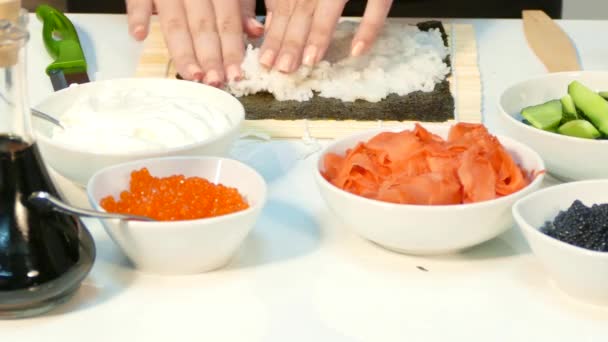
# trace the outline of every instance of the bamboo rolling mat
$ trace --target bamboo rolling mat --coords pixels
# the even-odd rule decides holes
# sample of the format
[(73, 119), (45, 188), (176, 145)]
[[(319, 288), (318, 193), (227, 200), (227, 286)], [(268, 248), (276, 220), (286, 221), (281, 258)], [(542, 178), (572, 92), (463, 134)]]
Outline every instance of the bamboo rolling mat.
[[(474, 29), (472, 25), (443, 23), (448, 35), (451, 54), (452, 74), (449, 79), (451, 91), (455, 101), (455, 121), (481, 123), (482, 119), (481, 114), (482, 90), (478, 62), (477, 48)], [(365, 121), (343, 120), (276, 120), (246, 120), (243, 129), (243, 134), (249, 134), (264, 135), (281, 138), (300, 138), (304, 137), (321, 138), (335, 138), (370, 128), (396, 126), (405, 123), (396, 121)], [(148, 38), (145, 43), (136, 72), (136, 77), (161, 77), (174, 78), (176, 73), (173, 67), (157, 20), (153, 20)], [(406, 20), (410, 23), (416, 23), (410, 19), (392, 19), (388, 20)]]

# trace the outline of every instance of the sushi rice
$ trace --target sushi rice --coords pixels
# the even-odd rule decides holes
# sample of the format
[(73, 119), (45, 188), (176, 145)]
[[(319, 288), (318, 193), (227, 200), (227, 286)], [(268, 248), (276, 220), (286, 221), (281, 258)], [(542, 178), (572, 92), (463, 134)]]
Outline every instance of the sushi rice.
[(249, 44), (242, 64), (244, 79), (228, 84), (228, 91), (239, 97), (264, 92), (270, 93), (279, 101), (291, 100), (300, 101), (310, 100), (315, 93), (322, 97), (339, 99), (345, 102), (360, 100), (375, 102), (381, 101), (390, 94), (401, 96), (417, 91), (430, 92), (434, 90), (436, 84), (444, 80), (451, 70), (444, 61), (450, 50), (445, 46), (440, 30), (421, 31), (417, 26), (399, 23), (391, 23), (386, 25), (372, 48), (368, 53), (358, 57), (350, 57), (350, 45), (358, 24), (352, 21), (343, 21), (338, 25), (332, 42), (324, 59), (313, 68), (302, 66), (293, 74), (285, 74), (275, 70), (268, 70), (259, 64), (259, 46)]

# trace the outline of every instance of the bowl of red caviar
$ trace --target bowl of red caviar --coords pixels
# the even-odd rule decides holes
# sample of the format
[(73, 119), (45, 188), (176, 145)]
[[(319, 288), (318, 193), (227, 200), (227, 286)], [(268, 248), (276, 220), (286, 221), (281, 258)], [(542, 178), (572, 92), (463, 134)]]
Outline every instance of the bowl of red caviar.
[(90, 203), (96, 210), (118, 213), (126, 213), (149, 217), (154, 221), (127, 221), (111, 219), (101, 220), (106, 231), (138, 270), (159, 274), (194, 274), (215, 270), (228, 264), (255, 224), (266, 199), (266, 184), (263, 178), (252, 168), (236, 160), (218, 157), (164, 157), (135, 161), (104, 168), (93, 175), (87, 185), (87, 191)]

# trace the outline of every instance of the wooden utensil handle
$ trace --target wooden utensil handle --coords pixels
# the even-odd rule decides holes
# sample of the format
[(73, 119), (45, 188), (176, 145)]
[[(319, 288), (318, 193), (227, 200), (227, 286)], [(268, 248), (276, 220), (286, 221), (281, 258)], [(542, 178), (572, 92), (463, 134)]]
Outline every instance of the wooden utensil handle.
[(544, 12), (540, 10), (526, 10), (522, 12), (524, 31), (529, 45), (541, 61), (546, 67), (549, 72), (576, 71), (581, 70), (576, 50), (571, 40), (561, 28)]

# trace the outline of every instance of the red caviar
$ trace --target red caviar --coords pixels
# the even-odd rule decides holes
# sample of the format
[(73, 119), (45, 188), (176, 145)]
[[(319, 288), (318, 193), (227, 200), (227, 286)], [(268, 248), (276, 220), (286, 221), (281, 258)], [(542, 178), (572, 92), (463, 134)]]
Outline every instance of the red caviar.
[(101, 206), (108, 212), (133, 214), (147, 216), (162, 221), (173, 221), (205, 218), (223, 215), (247, 209), (249, 206), (237, 189), (228, 187), (221, 184), (214, 184), (203, 178), (197, 177), (186, 177), (182, 175), (175, 175), (161, 178), (153, 177), (146, 168), (131, 172), (130, 186), (129, 190), (121, 192), (118, 202), (111, 196), (107, 196), (100, 201)]

